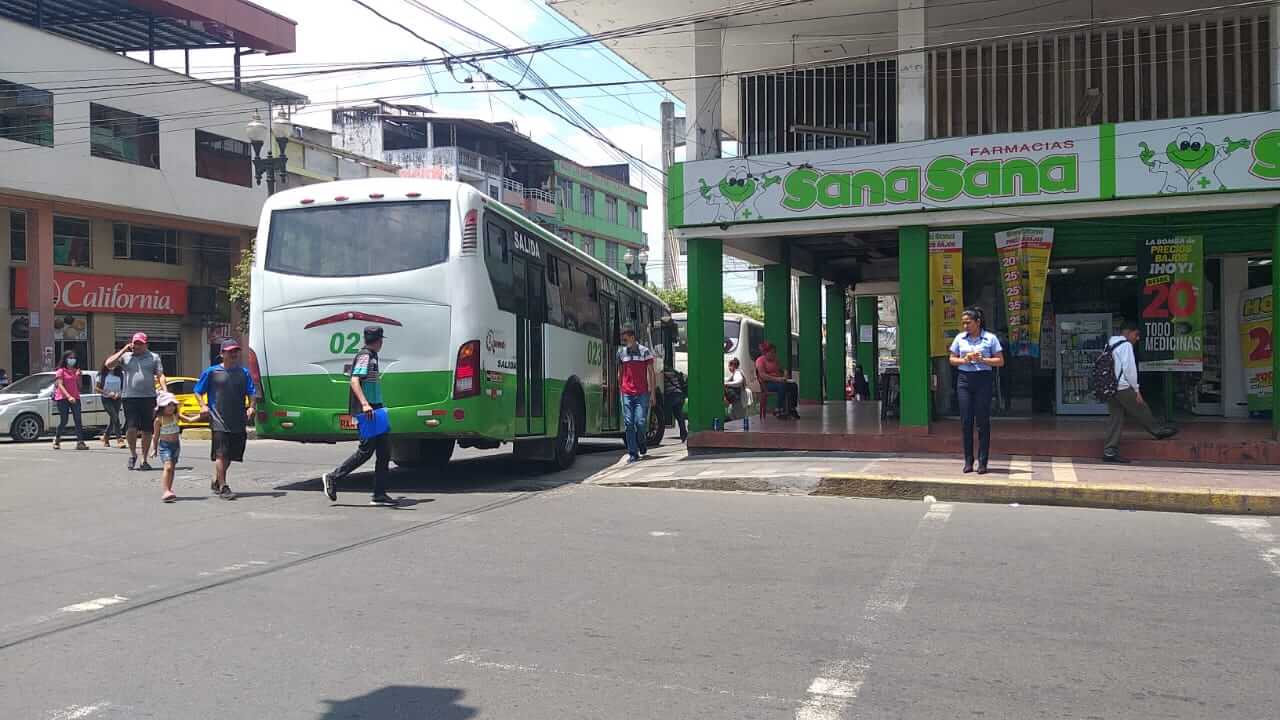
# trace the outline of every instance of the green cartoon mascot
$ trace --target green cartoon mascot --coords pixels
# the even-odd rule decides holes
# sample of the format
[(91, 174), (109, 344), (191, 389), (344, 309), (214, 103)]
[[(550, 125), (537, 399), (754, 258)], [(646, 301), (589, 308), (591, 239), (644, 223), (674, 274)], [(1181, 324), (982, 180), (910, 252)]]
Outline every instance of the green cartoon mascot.
[(1215, 145), (1207, 140), (1202, 128), (1183, 127), (1177, 136), (1166, 146), (1163, 159), (1143, 141), (1139, 143), (1139, 159), (1152, 173), (1163, 176), (1160, 194), (1180, 194), (1229, 189), (1218, 176), (1218, 169), (1235, 151), (1249, 147), (1250, 141), (1246, 139), (1233, 140), (1229, 137), (1224, 138), (1222, 144)]
[(748, 161), (744, 160), (732, 161), (725, 176), (714, 185), (709, 185), (704, 178), (699, 178), (700, 194), (704, 201), (717, 210), (716, 222), (726, 222), (760, 220), (765, 218), (758, 208), (759, 201), (771, 186), (781, 185), (781, 177), (765, 172), (759, 175), (752, 174)]

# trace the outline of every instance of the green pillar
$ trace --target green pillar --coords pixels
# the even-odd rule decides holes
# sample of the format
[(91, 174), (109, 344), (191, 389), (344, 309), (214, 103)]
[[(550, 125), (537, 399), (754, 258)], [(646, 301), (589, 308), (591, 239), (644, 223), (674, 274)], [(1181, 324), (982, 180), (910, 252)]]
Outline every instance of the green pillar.
[(722, 240), (699, 238), (688, 240), (688, 410), (690, 431), (711, 430), (714, 419), (723, 417), (725, 408), (723, 392), (724, 369), (722, 244)]
[[(1275, 211), (1272, 244), (1272, 258), (1271, 269), (1272, 291), (1272, 318), (1271, 325), (1272, 339), (1280, 337), (1280, 301), (1280, 206)], [(1280, 388), (1277, 388), (1275, 378), (1280, 377), (1280, 352), (1275, 351), (1273, 342), (1272, 359), (1273, 383), (1271, 399), (1273, 439), (1280, 440)]]
[(826, 378), (826, 401), (843, 402), (845, 398), (846, 366), (847, 349), (846, 344), (846, 287), (837, 284), (826, 286), (826, 354), (825, 358)]
[[(856, 361), (866, 375), (872, 399), (878, 399), (878, 298), (874, 296), (860, 296), (855, 299), (855, 316), (852, 330)], [(863, 341), (863, 332), (869, 332), (871, 340)]]
[(922, 225), (899, 228), (899, 314), (898, 343), (900, 378), (900, 424), (904, 427), (928, 427), (930, 419), (930, 375), (928, 297), (928, 251), (927, 228)]
[(791, 301), (790, 295), (791, 285), (791, 270), (789, 261), (764, 267), (764, 319), (766, 340), (778, 348), (778, 360), (784, 369), (792, 369), (790, 365)]
[(821, 278), (807, 274), (799, 279), (798, 290), (799, 336), (799, 399), (819, 402), (823, 400), (822, 348), (821, 295)]

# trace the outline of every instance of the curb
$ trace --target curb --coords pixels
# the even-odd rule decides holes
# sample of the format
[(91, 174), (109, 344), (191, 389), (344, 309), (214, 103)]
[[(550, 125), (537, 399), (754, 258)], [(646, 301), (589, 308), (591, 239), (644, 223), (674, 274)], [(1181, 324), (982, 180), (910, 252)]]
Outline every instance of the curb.
[(908, 478), (896, 476), (863, 474), (831, 474), (820, 477), (787, 476), (769, 477), (732, 476), (643, 479), (610, 481), (606, 479), (594, 483), (606, 487), (630, 487), (749, 492), (885, 499), (920, 500), (929, 495), (941, 502), (1002, 503), (1188, 513), (1255, 515), (1280, 515), (1280, 491), (1229, 488), (1169, 489), (1147, 486), (1094, 485), (1028, 481), (1018, 482), (978, 481), (936, 478)]

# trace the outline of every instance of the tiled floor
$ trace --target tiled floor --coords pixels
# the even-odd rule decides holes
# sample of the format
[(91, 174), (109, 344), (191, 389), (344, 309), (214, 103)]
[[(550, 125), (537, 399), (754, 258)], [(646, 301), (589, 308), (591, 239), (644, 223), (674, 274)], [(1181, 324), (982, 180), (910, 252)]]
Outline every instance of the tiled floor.
[[(956, 454), (961, 452), (960, 423), (956, 420), (934, 421), (927, 431), (900, 429), (895, 419), (880, 421), (878, 404), (851, 402), (801, 406), (801, 420), (751, 419), (749, 430), (744, 430), (742, 421), (729, 422), (724, 433), (696, 433), (690, 440), (690, 448), (822, 450), (826, 451), (909, 452)], [(1169, 440), (1157, 441), (1132, 424), (1125, 434), (1121, 452), (1134, 460), (1154, 460), (1208, 464), (1280, 464), (1280, 444), (1272, 440), (1270, 422), (1196, 418), (1183, 418), (1177, 424), (1181, 434)], [(1031, 418), (998, 418), (993, 421), (992, 453), (1045, 456), (1100, 457), (1107, 418), (1039, 416)]]

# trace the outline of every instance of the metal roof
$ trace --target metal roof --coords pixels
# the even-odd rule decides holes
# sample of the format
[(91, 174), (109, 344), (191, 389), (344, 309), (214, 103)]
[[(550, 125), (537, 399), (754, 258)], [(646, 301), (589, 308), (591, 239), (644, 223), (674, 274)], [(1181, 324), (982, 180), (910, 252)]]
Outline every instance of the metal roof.
[(213, 48), (243, 48), (270, 54), (292, 52), (296, 49), (296, 22), (244, 0), (0, 0), (0, 16), (95, 46), (115, 51), (182, 50)]

